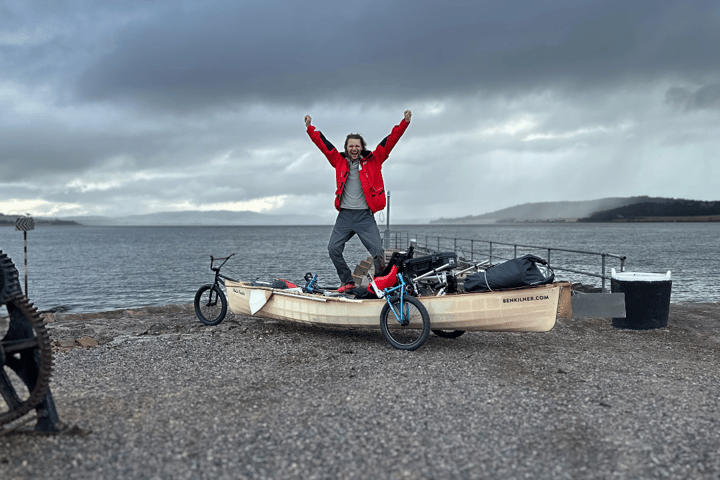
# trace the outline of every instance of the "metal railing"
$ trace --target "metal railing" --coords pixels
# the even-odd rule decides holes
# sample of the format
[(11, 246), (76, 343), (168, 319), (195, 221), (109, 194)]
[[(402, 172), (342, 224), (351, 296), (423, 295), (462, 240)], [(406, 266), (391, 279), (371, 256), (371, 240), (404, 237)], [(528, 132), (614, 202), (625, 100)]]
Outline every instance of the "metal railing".
[(386, 230), (384, 232), (383, 244), (385, 249), (403, 249), (407, 248), (410, 244), (410, 233), (408, 232)]
[(407, 232), (394, 232), (385, 230), (385, 249), (405, 249), (412, 243), (420, 251), (433, 252), (452, 251), (458, 254), (458, 260), (471, 263), (487, 260), (492, 265), (528, 254), (533, 254), (544, 258), (555, 272), (566, 272), (578, 275), (601, 279), (601, 290), (606, 293), (606, 280), (609, 280), (608, 269), (613, 267), (608, 263), (614, 261), (619, 263), (619, 271), (624, 272), (626, 256), (614, 254), (552, 247), (518, 244), (476, 239), (467, 239), (421, 235), (412, 235)]

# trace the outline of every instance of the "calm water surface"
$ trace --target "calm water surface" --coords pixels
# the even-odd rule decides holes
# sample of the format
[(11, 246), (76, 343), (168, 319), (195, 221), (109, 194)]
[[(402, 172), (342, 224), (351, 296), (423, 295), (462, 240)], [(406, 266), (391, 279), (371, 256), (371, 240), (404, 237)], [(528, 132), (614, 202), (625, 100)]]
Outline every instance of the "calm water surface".
[[(285, 278), (300, 283), (306, 272), (318, 273), (321, 285), (332, 285), (338, 282), (326, 248), (332, 226), (254, 227), (40, 227), (28, 233), (28, 290), (31, 301), (42, 310), (60, 307), (72, 312), (87, 312), (191, 302), (197, 287), (210, 281), (209, 255), (222, 256), (237, 253), (226, 267), (227, 274), (243, 280)], [(627, 256), (626, 270), (657, 273), (673, 272), (672, 302), (720, 302), (718, 262), (715, 256), (720, 236), (720, 223), (659, 223), (654, 224), (554, 224), (532, 225), (448, 226), (431, 225), (395, 226), (395, 230), (407, 231), (410, 237), (424, 240), (425, 236), (481, 240), (593, 251)], [(23, 252), (23, 235), (12, 227), (0, 227), (0, 249), (12, 257), (24, 282)], [(367, 257), (367, 253), (355, 237), (346, 247), (346, 258), (351, 266)], [(594, 261), (590, 268), (599, 272), (600, 260)], [(552, 263), (576, 261), (554, 257)]]

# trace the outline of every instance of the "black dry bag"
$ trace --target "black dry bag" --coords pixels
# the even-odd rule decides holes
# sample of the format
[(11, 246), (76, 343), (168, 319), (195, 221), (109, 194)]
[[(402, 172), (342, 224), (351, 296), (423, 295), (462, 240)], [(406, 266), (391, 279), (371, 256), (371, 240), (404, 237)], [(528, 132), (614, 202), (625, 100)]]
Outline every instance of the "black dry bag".
[(508, 288), (548, 284), (554, 280), (554, 272), (544, 259), (533, 255), (525, 255), (525, 256), (507, 261), (490, 267), (483, 272), (479, 272), (469, 275), (464, 282), (464, 288), (466, 292), (484, 291)]

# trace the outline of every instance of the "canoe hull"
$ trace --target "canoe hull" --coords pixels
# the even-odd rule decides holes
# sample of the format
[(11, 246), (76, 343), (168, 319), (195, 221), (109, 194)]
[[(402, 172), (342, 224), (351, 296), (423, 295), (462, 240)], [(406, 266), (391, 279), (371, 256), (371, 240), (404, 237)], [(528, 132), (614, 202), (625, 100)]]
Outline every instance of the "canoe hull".
[[(549, 285), (490, 292), (458, 294), (435, 297), (418, 297), (428, 311), (432, 328), (444, 330), (541, 332), (552, 330), (557, 317), (561, 291), (566, 284), (558, 283)], [(386, 300), (378, 299), (357, 300), (290, 292), (264, 287), (252, 286), (246, 283), (226, 281), (226, 288), (230, 311), (236, 314), (256, 316), (278, 320), (337, 327), (374, 328), (379, 327), (379, 317)]]

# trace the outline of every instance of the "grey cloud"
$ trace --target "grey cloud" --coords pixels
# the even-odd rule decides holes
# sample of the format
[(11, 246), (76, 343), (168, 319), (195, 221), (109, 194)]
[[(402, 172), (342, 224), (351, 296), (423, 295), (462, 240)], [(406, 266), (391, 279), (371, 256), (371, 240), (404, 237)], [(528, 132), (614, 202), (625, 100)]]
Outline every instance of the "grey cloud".
[(107, 142), (113, 143), (119, 140), (111, 138), (93, 138), (85, 134), (78, 135), (63, 129), (59, 130), (37, 127), (33, 129), (7, 129), (0, 133), (0, 175), (6, 177), (11, 176), (18, 180), (86, 168), (91, 166), (101, 157), (105, 155), (108, 147)]
[(706, 85), (695, 90), (682, 87), (673, 87), (669, 89), (666, 94), (666, 101), (673, 106), (687, 110), (712, 109), (720, 109), (720, 82), (714, 84)]
[(673, 2), (638, 1), (529, 3), (496, 5), (487, 3), (447, 2), (403, 2), (363, 4), (358, 10), (343, 16), (345, 7), (333, 2), (316, 2), (310, 5), (276, 1), (240, 3), (222, 9), (209, 7), (201, 11), (160, 15), (145, 23), (130, 23), (119, 33), (117, 47), (88, 66), (77, 83), (79, 95), (87, 100), (132, 99), (167, 108), (193, 108), (237, 102), (273, 102), (305, 105), (350, 95), (371, 99), (416, 98), (543, 87), (559, 83), (571, 88), (614, 84), (634, 77), (649, 78), (670, 73), (688, 74), (715, 71), (720, 60), (717, 49), (706, 47), (720, 43), (720, 27), (715, 2), (694, 2), (691, 10)]
[(85, 110), (56, 110), (49, 104), (46, 111), (34, 123), (23, 117), (19, 125), (14, 124), (11, 111), (0, 116), (0, 174), (19, 180), (45, 177), (59, 179), (85, 172), (103, 170), (109, 162), (113, 168), (128, 171), (152, 168), (171, 168), (192, 167), (205, 164), (219, 156), (229, 155), (239, 164), (252, 161), (251, 150), (273, 147), (279, 138), (297, 137), (297, 142), (303, 141), (302, 118), (299, 112), (295, 118), (270, 118), (266, 112), (252, 114), (250, 120), (237, 113), (220, 112), (203, 117), (191, 116), (187, 117), (159, 115), (154, 112), (139, 114), (131, 110), (102, 108)]

